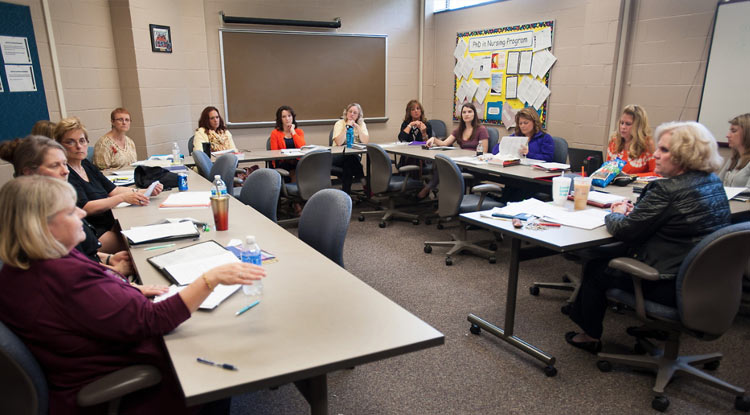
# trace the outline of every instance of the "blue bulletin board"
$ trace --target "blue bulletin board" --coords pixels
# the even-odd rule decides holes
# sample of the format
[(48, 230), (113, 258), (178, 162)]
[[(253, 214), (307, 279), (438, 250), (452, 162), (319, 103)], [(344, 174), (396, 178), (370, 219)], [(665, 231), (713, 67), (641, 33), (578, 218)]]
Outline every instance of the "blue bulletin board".
[(30, 10), (29, 6), (24, 6), (0, 2), (0, 82), (0, 137), (0, 141), (7, 140), (28, 135), (34, 123), (39, 120), (49, 118), (48, 110)]

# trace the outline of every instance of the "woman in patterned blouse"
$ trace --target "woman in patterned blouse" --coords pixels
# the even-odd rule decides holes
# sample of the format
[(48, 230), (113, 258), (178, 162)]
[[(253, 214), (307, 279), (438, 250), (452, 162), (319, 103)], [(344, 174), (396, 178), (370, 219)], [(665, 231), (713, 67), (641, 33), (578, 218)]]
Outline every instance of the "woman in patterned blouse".
[(94, 164), (100, 169), (117, 169), (130, 166), (133, 162), (137, 161), (136, 149), (133, 140), (126, 136), (131, 126), (131, 117), (129, 112), (124, 108), (117, 108), (111, 112), (111, 121), (112, 129), (98, 140), (94, 148)]
[(199, 127), (196, 131), (194, 137), (194, 146), (193, 151), (203, 151), (202, 145), (206, 142), (210, 143), (211, 148), (211, 152), (234, 149), (237, 149), (232, 139), (232, 135), (227, 129), (223, 120), (216, 107), (209, 106), (202, 111), (199, 122)]
[(610, 138), (607, 153), (607, 160), (619, 158), (627, 162), (622, 171), (627, 174), (653, 175), (655, 164), (653, 153), (655, 148), (645, 110), (639, 105), (629, 105), (624, 108), (619, 121), (619, 127), (615, 135)]

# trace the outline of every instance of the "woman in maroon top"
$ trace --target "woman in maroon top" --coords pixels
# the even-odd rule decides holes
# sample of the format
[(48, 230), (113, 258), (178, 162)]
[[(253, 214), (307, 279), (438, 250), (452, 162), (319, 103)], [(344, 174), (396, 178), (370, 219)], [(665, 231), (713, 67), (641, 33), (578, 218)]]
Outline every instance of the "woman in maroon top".
[(76, 408), (76, 395), (83, 386), (113, 371), (136, 364), (150, 364), (159, 368), (163, 378), (160, 384), (127, 396), (121, 403), (121, 413), (182, 413), (186, 411), (185, 401), (169, 363), (162, 337), (190, 317), (217, 284), (251, 284), (266, 274), (261, 267), (243, 263), (224, 265), (208, 271), (178, 294), (158, 303), (153, 303), (116, 273), (90, 260), (73, 248), (85, 237), (81, 221), (86, 212), (76, 206), (76, 192), (68, 182), (44, 176), (24, 176), (6, 183), (0, 190), (0, 258), (4, 263), (0, 275), (0, 319), (19, 336), (37, 359), (45, 373), (49, 384), (50, 413), (104, 413), (107, 407)]
[[(451, 146), (455, 141), (463, 149), (476, 150), (477, 146), (481, 143), (483, 150), (488, 151), (488, 143), (489, 135), (487, 130), (484, 126), (479, 124), (475, 106), (471, 103), (466, 103), (462, 105), (461, 114), (462, 121), (449, 137), (443, 140), (436, 137), (429, 138), (426, 143), (427, 147), (438, 146)], [(437, 169), (433, 169), (433, 173), (431, 181), (425, 185), (418, 195), (419, 200), (427, 197), (430, 191), (436, 188), (439, 181)]]

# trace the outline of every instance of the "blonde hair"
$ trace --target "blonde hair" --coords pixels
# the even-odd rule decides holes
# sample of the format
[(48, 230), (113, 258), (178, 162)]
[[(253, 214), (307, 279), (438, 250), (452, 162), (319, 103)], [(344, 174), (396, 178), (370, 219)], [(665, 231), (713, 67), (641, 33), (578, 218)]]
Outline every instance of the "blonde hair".
[(82, 130), (87, 141), (89, 141), (88, 133), (84, 125), (79, 118), (74, 116), (66, 118), (57, 123), (54, 133), (54, 138), (57, 142), (62, 143), (62, 139), (68, 132), (78, 130)]
[(344, 111), (343, 112), (343, 119), (346, 120), (346, 116), (349, 109), (353, 107), (357, 107), (359, 114), (357, 120), (355, 120), (355, 122), (361, 125), (364, 118), (364, 116), (362, 108), (359, 103), (352, 103), (348, 105), (347, 105)]
[[(651, 131), (646, 113), (643, 107), (636, 105), (626, 105), (621, 113), (629, 115), (633, 118), (633, 123), (631, 131), (632, 140), (628, 149), (628, 156), (631, 158), (639, 158), (645, 152), (654, 152), (654, 144), (651, 136)], [(618, 128), (615, 134), (616, 140), (616, 152), (619, 153), (623, 151), (625, 146), (625, 141)]]
[(48, 221), (58, 212), (76, 201), (76, 192), (68, 182), (45, 176), (34, 175), (19, 177), (8, 182), (0, 189), (0, 258), (5, 264), (22, 269), (28, 269), (32, 260), (39, 260), (61, 258), (69, 253), (66, 247), (54, 238), (48, 227)]
[(731, 170), (744, 168), (750, 161), (750, 113), (746, 113), (738, 116), (729, 121), (731, 125), (739, 127), (742, 131), (741, 142), (744, 149), (744, 153), (740, 154), (737, 149), (732, 148), (731, 160), (729, 168)]
[(660, 139), (664, 134), (671, 133), (669, 145), (669, 151), (672, 162), (686, 171), (700, 171), (710, 173), (719, 170), (723, 162), (718, 152), (718, 146), (714, 137), (706, 127), (696, 122), (690, 121), (688, 122), (672, 122), (661, 124), (656, 130), (655, 135)]

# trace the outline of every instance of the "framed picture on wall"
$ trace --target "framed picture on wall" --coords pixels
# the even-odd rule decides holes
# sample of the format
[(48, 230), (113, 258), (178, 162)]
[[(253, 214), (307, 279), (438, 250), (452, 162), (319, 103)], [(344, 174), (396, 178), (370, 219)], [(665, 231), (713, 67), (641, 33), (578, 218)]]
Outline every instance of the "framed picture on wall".
[(151, 24), (149, 25), (152, 51), (155, 52), (172, 53), (171, 31), (169, 26), (164, 26)]

